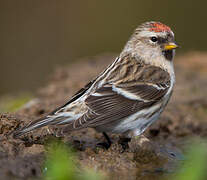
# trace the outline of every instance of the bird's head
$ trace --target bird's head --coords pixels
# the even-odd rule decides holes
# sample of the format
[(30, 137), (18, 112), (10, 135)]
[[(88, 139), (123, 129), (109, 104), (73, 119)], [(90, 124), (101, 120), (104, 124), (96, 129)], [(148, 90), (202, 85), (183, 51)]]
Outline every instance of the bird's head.
[(137, 28), (126, 45), (124, 51), (125, 51), (132, 54), (133, 56), (137, 56), (142, 59), (153, 59), (155, 60), (161, 57), (168, 61), (172, 61), (173, 58), (175, 53), (175, 49), (179, 46), (175, 43), (174, 37), (174, 34), (171, 29), (167, 26), (159, 22), (155, 22), (151, 21), (153, 22), (148, 22), (144, 23)]

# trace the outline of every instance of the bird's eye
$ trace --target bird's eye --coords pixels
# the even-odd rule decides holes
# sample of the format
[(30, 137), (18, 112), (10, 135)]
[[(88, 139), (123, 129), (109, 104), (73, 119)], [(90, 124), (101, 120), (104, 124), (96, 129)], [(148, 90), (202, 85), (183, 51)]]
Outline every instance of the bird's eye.
[(151, 41), (153, 42), (157, 42), (158, 38), (157, 40), (157, 37), (153, 36), (152, 38), (151, 36)]

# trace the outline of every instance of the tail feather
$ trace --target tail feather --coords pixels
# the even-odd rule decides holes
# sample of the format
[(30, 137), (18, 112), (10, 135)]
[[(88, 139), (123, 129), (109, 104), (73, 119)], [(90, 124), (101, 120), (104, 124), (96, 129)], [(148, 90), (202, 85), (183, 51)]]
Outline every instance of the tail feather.
[(48, 125), (54, 120), (54, 117), (44, 117), (42, 118), (30, 123), (26, 126), (21, 129), (17, 130), (13, 133), (13, 137), (16, 138), (17, 138), (22, 135), (27, 133), (35, 129)]

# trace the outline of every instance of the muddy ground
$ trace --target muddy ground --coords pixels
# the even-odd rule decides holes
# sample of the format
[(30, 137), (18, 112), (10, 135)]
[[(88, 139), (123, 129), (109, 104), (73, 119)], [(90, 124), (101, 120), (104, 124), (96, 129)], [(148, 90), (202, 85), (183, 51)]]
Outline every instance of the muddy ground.
[[(192, 137), (199, 137), (206, 138), (207, 134), (207, 100), (206, 96), (207, 88), (207, 53), (189, 53), (185, 55), (176, 57), (175, 61), (176, 79), (176, 84), (173, 95), (166, 109), (159, 120), (148, 129), (140, 138), (132, 140), (129, 144), (129, 148), (124, 151), (122, 147), (119, 143), (119, 135), (110, 135), (114, 143), (108, 150), (94, 147), (96, 144), (104, 140), (101, 134), (97, 133), (92, 129), (85, 129), (80, 131), (70, 132), (61, 140), (66, 143), (71, 144), (77, 152), (78, 161), (82, 167), (89, 167), (106, 175), (115, 179), (159, 179), (174, 171), (177, 162), (182, 161), (187, 145), (190, 144)], [(0, 114), (0, 137), (5, 139), (5, 135), (18, 127), (22, 126), (27, 123), (48, 113), (57, 107), (67, 102), (68, 98), (94, 77), (101, 71), (114, 59), (115, 55), (102, 55), (97, 57), (81, 59), (74, 64), (66, 67), (58, 67), (50, 79), (47, 84), (37, 92), (36, 97), (15, 113), (10, 113)], [(44, 144), (47, 140), (49, 131), (46, 127), (35, 131), (16, 140), (10, 136), (7, 140), (0, 141), (0, 169), (1, 179), (29, 179), (41, 177), (45, 151)], [(57, 132), (52, 129), (53, 133)]]

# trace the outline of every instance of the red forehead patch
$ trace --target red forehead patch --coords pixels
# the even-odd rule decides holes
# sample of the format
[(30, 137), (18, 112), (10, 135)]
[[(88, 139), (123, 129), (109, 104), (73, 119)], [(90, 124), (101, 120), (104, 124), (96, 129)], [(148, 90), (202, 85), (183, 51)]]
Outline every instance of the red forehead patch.
[(151, 26), (150, 31), (159, 32), (170, 32), (171, 31), (170, 27), (167, 26), (161, 23), (153, 23), (151, 24), (152, 28)]

